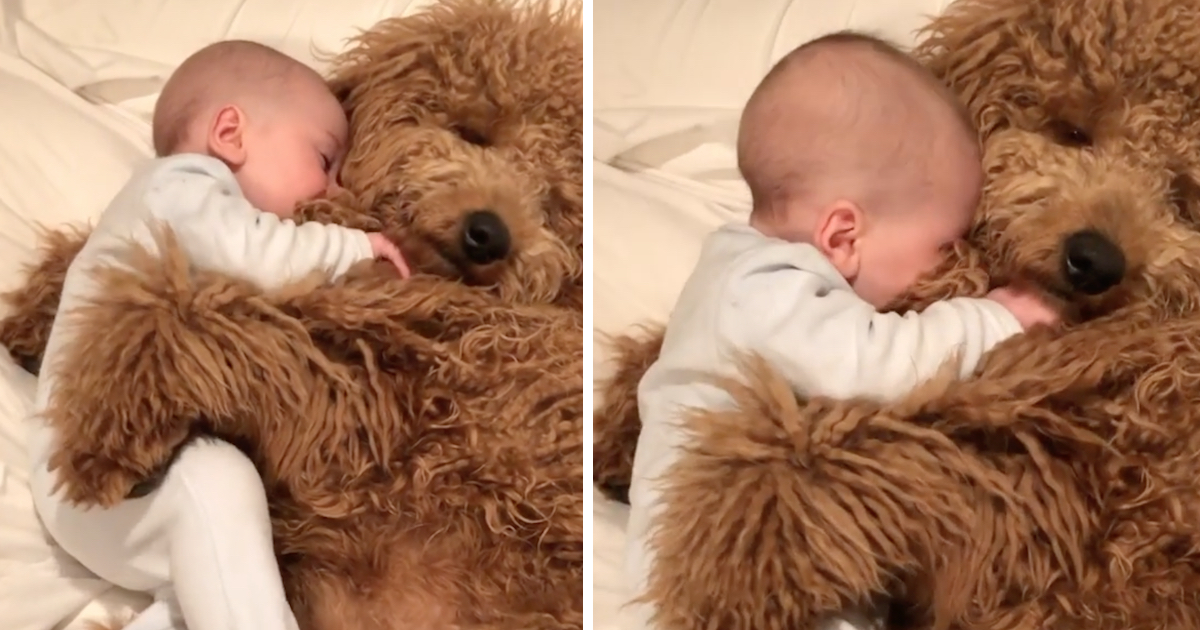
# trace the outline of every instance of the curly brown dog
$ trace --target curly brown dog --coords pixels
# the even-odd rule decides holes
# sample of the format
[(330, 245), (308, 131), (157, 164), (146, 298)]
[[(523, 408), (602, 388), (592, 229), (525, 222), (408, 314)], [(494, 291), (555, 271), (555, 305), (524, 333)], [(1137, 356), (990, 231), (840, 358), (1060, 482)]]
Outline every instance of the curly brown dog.
[[(385, 231), (399, 239), (418, 274), (402, 281), (384, 266), (365, 264), (332, 285), (317, 279), (265, 296), (243, 282), (191, 269), (166, 233), (161, 260), (131, 249), (122, 268), (103, 271), (106, 297), (79, 312), (83, 341), (70, 349), (61, 397), (54, 401), (48, 417), (66, 437), (54, 459), (70, 499), (103, 506), (120, 500), (137, 484), (159, 473), (182, 444), (198, 436), (217, 436), (248, 451), (266, 481), (285, 584), (303, 629), (324, 630), (581, 628), (582, 622), (583, 502), (582, 397), (582, 41), (580, 4), (558, 9), (484, 0), (450, 0), (413, 16), (381, 22), (339, 59), (332, 81), (349, 114), (353, 142), (341, 180), (348, 193), (301, 208), (302, 217)], [(8, 297), (17, 312), (0, 325), (0, 342), (27, 364), (37, 367), (66, 266), (82, 242), (77, 234), (58, 233), (22, 291)]]
[[(954, 628), (1158, 629), (1200, 627), (1200, 238), (1200, 5), (1182, 0), (960, 0), (930, 26), (916, 54), (966, 102), (982, 134), (988, 180), (973, 244), (995, 284), (1028, 277), (1071, 308), (1067, 330), (1018, 337), (994, 350), (971, 380), (932, 382), (893, 405), (797, 399), (765, 365), (748, 360), (742, 382), (729, 382), (737, 410), (688, 418), (695, 441), (667, 481), (666, 511), (653, 541), (661, 558), (649, 592), (663, 628), (740, 628), (760, 630), (813, 627), (817, 618), (886, 594), (919, 623)], [(596, 415), (596, 481), (616, 488), (627, 482), (637, 421), (633, 386), (656, 351), (656, 335), (624, 340), (622, 368)], [(917, 288), (904, 307), (948, 293), (982, 295), (989, 281), (964, 248), (946, 270)]]

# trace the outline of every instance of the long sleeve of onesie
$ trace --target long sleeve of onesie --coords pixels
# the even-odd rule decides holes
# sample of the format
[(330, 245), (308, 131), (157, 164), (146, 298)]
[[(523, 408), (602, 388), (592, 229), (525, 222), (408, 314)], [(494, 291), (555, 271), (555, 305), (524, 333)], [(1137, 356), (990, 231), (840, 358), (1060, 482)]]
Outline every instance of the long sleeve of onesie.
[(988, 349), (1022, 330), (1014, 316), (1000, 304), (988, 299), (957, 298), (936, 303), (921, 312), (881, 313), (860, 299), (822, 258), (816, 265), (793, 265), (765, 264), (754, 268), (726, 291), (717, 324), (732, 347), (758, 352), (800, 392), (818, 393), (836, 398), (865, 397), (889, 399), (899, 396), (938, 373), (950, 359), (959, 360), (959, 376), (969, 376)]
[(365, 232), (340, 226), (315, 223), (299, 224), (256, 209), (241, 194), (228, 169), (217, 160), (202, 155), (173, 160), (150, 178), (145, 195), (145, 202), (153, 217), (171, 227), (179, 243), (196, 266), (244, 278), (262, 287), (280, 286), (319, 270), (327, 271), (334, 276), (342, 275), (355, 263), (373, 258), (372, 247)]

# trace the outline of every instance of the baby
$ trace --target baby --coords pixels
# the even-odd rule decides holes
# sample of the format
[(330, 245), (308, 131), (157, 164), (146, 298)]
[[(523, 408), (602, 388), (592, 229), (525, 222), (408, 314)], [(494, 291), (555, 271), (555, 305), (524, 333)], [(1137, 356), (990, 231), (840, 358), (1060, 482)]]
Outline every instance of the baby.
[[(322, 270), (335, 277), (360, 261), (385, 257), (405, 277), (410, 272), (396, 246), (380, 235), (334, 226), (290, 221), (296, 203), (322, 195), (331, 187), (347, 143), (348, 121), (338, 101), (315, 71), (268, 47), (245, 41), (226, 41), (205, 48), (188, 58), (166, 82), (154, 113), (153, 136), (157, 159), (140, 169), (106, 209), (67, 274), (60, 306), (46, 349), (35, 402), (35, 415), (43, 413), (55, 388), (58, 355), (72, 339), (70, 312), (99, 291), (88, 272), (97, 266), (119, 264), (118, 254), (133, 240), (153, 249), (156, 225), (168, 226), (195, 267), (221, 271), (270, 290)], [(184, 448), (156, 486), (143, 489), (112, 509), (85, 509), (66, 503), (56, 492), (56, 476), (46, 466), (56, 437), (48, 426), (36, 421), (31, 435), (32, 483), (36, 507), (52, 538), (95, 574), (117, 585), (154, 594), (157, 601), (127, 627), (132, 630), (297, 630), (297, 623), (285, 597), (274, 549), (263, 482), (250, 460), (232, 445), (212, 440), (195, 441)]]
[[(1057, 323), (1057, 313), (1030, 292), (1004, 287), (984, 299), (955, 298), (906, 314), (878, 312), (939, 263), (944, 246), (965, 236), (981, 193), (982, 167), (976, 132), (967, 115), (951, 94), (909, 56), (876, 39), (852, 33), (838, 33), (807, 43), (782, 59), (755, 90), (743, 112), (738, 139), (739, 167), (753, 195), (749, 225), (728, 225), (710, 236), (669, 320), (660, 356), (639, 383), (639, 411), (643, 426), (637, 446), (630, 493), (628, 572), (639, 594), (645, 587), (653, 555), (646, 542), (660, 494), (655, 482), (674, 464), (687, 434), (679, 425), (681, 411), (729, 406), (728, 396), (705, 380), (710, 374), (730, 374), (735, 351), (759, 353), (802, 395), (888, 399), (900, 397), (956, 359), (960, 376), (970, 375), (982, 355), (998, 343), (1034, 325)], [(631, 627), (648, 623), (649, 609), (631, 605)]]

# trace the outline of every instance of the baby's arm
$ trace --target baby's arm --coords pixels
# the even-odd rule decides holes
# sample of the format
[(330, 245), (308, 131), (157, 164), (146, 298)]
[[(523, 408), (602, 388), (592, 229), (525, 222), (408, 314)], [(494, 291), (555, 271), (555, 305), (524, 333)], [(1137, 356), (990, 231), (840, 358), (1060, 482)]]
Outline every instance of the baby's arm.
[(233, 189), (218, 161), (202, 156), (175, 159), (154, 175), (149, 183), (145, 201), (153, 216), (171, 227), (179, 244), (197, 266), (241, 277), (264, 287), (279, 286), (319, 270), (327, 271), (335, 276), (343, 274), (355, 263), (374, 258), (372, 243), (366, 232), (341, 226), (312, 223), (299, 224), (256, 209)]
[(731, 346), (757, 352), (783, 374), (797, 391), (819, 393), (839, 398), (865, 396), (889, 398), (898, 396), (938, 373), (955, 356), (960, 360), (960, 375), (969, 374), (985, 352), (998, 343), (1023, 330), (1017, 319), (1000, 303), (987, 299), (957, 298), (936, 303), (919, 313), (880, 313), (848, 289), (816, 272), (793, 266), (765, 266), (745, 277), (724, 302), (718, 325)]

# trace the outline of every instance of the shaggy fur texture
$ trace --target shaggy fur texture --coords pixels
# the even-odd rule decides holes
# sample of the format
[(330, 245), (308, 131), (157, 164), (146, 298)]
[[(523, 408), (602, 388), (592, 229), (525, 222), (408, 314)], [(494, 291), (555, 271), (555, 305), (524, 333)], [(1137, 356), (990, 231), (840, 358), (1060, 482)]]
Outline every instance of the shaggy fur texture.
[[(971, 239), (995, 282), (1027, 276), (1069, 306), (1070, 325), (1060, 332), (1041, 331), (1011, 340), (991, 352), (970, 381), (937, 379), (893, 405), (797, 399), (769, 368), (748, 357), (740, 380), (725, 383), (737, 400), (736, 411), (691, 417), (695, 443), (667, 480), (666, 511), (653, 540), (663, 560), (653, 575), (649, 598), (659, 606), (661, 627), (777, 630), (812, 627), (817, 617), (886, 593), (919, 624), (945, 628), (1135, 630), (1200, 627), (1200, 239), (1200, 5), (1186, 0), (960, 0), (930, 26), (917, 54), (965, 100), (982, 132), (987, 183), (979, 221)], [(1101, 232), (1122, 249), (1129, 269), (1120, 285), (1094, 297), (1073, 291), (1063, 272), (1063, 238), (1084, 228)], [(628, 342), (619, 378), (595, 418), (597, 436), (626, 440), (637, 433), (632, 384), (656, 347), (653, 341)], [(949, 262), (956, 274), (928, 279), (908, 303), (918, 305), (943, 289), (978, 296), (987, 286), (967, 256)], [(611, 486), (626, 484), (633, 442), (597, 444), (595, 479)]]
[[(67, 438), (53, 458), (70, 498), (84, 504), (111, 504), (160, 471), (187, 440), (217, 436), (243, 447), (259, 466), (267, 485), (285, 582), (303, 628), (314, 630), (390, 630), (394, 628), (579, 629), (582, 625), (583, 500), (582, 443), (582, 40), (579, 4), (560, 10), (477, 0), (452, 0), (413, 16), (379, 23), (339, 59), (332, 83), (349, 111), (353, 143), (342, 177), (347, 195), (306, 205), (302, 217), (382, 230), (396, 236), (420, 273), (403, 282), (384, 264), (364, 264), (332, 285), (319, 278), (266, 295), (227, 277), (194, 271), (165, 232), (161, 260), (131, 248), (124, 267), (99, 272), (107, 296), (79, 312), (82, 340), (68, 350), (67, 369), (48, 417)], [(26, 287), (8, 298), (17, 312), (0, 325), (0, 341), (30, 367), (40, 358), (67, 263), (80, 246), (79, 234), (55, 234)], [(479, 208), (495, 211), (513, 235), (507, 258), (480, 267), (461, 250), (465, 216)]]

